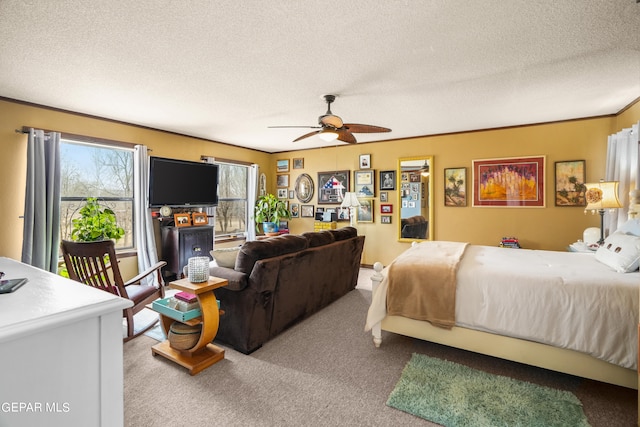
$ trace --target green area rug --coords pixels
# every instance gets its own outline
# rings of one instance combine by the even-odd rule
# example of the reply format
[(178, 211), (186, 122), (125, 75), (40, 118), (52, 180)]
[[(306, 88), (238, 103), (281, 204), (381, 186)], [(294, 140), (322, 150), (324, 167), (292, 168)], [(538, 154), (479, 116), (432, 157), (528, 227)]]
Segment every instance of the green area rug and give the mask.
[(570, 392), (558, 390), (480, 371), (455, 363), (414, 353), (411, 359), (404, 368), (400, 379), (388, 399), (387, 405), (447, 427), (470, 426), (523, 426), (530, 427), (534, 426), (549, 427), (589, 426), (580, 401)]

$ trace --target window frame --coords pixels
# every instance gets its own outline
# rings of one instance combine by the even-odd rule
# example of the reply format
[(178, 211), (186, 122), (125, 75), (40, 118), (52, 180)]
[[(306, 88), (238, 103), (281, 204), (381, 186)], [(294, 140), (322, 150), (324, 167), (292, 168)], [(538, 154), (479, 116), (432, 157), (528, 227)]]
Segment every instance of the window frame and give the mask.
[[(251, 163), (227, 159), (221, 159), (215, 158), (212, 162), (221, 168), (225, 166), (243, 167), (246, 171), (245, 178), (246, 176), (245, 185), (245, 198), (224, 198), (219, 195), (219, 203), (223, 201), (244, 201), (245, 205), (245, 216), (244, 220), (245, 224), (245, 230), (241, 232), (221, 234), (217, 234), (217, 205), (216, 208), (216, 212), (214, 216), (214, 242), (220, 242), (234, 240), (241, 240), (246, 238), (248, 230), (250, 216), (248, 199), (249, 201), (249, 192), (250, 188), (249, 183)], [(219, 179), (219, 187), (221, 179)]]

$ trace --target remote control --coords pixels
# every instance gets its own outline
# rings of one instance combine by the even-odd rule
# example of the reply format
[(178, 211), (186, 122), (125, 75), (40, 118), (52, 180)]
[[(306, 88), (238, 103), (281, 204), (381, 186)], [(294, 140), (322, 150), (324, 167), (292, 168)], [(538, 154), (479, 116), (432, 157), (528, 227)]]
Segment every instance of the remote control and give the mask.
[(29, 280), (26, 278), (18, 278), (15, 279), (0, 280), (0, 294), (5, 293), (9, 293), (13, 292), (25, 284)]

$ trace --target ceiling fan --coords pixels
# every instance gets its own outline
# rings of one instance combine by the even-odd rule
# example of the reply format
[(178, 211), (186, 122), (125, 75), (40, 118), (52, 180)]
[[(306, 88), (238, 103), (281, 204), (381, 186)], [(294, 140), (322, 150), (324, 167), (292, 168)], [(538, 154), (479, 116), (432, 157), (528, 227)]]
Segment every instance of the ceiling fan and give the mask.
[(319, 126), (270, 126), (270, 128), (309, 128), (320, 129), (308, 133), (297, 138), (292, 142), (296, 142), (311, 136), (318, 134), (324, 140), (329, 142), (337, 139), (344, 142), (353, 144), (358, 143), (353, 133), (376, 133), (389, 132), (392, 130), (384, 127), (361, 124), (354, 124), (344, 123), (340, 117), (333, 114), (330, 109), (331, 104), (335, 101), (336, 95), (323, 95), (327, 105), (327, 112), (323, 115), (319, 116), (318, 121)]

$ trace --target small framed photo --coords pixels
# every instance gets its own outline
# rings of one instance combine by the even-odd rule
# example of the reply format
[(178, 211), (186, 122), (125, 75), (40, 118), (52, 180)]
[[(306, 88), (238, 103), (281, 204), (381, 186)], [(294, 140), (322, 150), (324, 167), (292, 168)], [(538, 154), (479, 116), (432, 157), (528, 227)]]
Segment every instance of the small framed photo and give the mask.
[(175, 215), (174, 213), (174, 218), (175, 226), (178, 227), (183, 227), (190, 226), (191, 224), (191, 217), (189, 213), (176, 213)]
[(381, 216), (381, 223), (384, 224), (391, 224), (392, 222), (392, 216), (388, 215), (385, 215)]
[(340, 207), (339, 210), (337, 217), (338, 215), (338, 221), (350, 220), (350, 208), (346, 207)]
[(301, 217), (308, 217), (313, 218), (314, 216), (314, 205), (301, 205)]
[(289, 159), (280, 159), (282, 160), (277, 160), (277, 173), (288, 172), (289, 172)]
[(373, 170), (359, 170), (354, 172), (354, 183), (355, 181), (354, 189), (356, 193), (357, 197), (375, 197), (375, 174)]
[(294, 218), (298, 218), (299, 216), (299, 204), (297, 203), (291, 203), (290, 205), (290, 209), (291, 217)]
[(304, 158), (294, 158), (293, 161), (293, 169), (304, 169)]
[(289, 174), (280, 174), (282, 175), (277, 175), (277, 187), (280, 188), (285, 188), (289, 187)]
[(444, 183), (445, 187), (444, 190), (445, 196), (444, 205), (454, 207), (463, 207), (467, 205), (466, 190), (466, 167), (460, 167), (458, 168), (445, 168), (444, 173), (445, 182)]
[(285, 188), (281, 188), (277, 189), (277, 198), (280, 199), (287, 199), (288, 195), (288, 190)]
[(389, 214), (393, 213), (393, 205), (391, 204), (381, 204), (380, 209), (381, 214)]
[(361, 205), (357, 208), (357, 212), (356, 216), (357, 222), (362, 223), (372, 223), (374, 220), (374, 214), (373, 210), (374, 206), (374, 203), (372, 199), (366, 199), (364, 200), (359, 200)]
[(196, 212), (192, 214), (192, 221), (194, 226), (199, 226), (208, 225), (208, 220), (207, 213), (205, 212)]
[(363, 154), (359, 156), (359, 159), (360, 169), (367, 169), (371, 168), (371, 155), (369, 154)]
[(289, 190), (289, 199), (294, 199), (295, 197), (295, 191), (293, 190)]
[(571, 160), (569, 161), (559, 161), (555, 162), (555, 206), (563, 207), (572, 206), (586, 206), (585, 164), (585, 160)]
[(395, 190), (395, 170), (387, 170), (385, 171), (380, 171), (380, 190)]
[(385, 192), (380, 192), (380, 202), (388, 202), (388, 192), (384, 191)]

